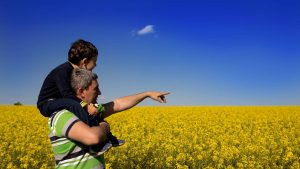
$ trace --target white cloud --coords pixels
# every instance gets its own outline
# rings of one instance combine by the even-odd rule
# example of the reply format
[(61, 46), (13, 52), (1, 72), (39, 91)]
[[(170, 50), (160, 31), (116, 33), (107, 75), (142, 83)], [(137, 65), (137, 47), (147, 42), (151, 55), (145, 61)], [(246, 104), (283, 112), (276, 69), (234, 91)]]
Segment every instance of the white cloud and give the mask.
[(142, 29), (137, 32), (138, 35), (144, 35), (156, 32), (154, 30), (154, 25), (148, 25), (146, 26)]

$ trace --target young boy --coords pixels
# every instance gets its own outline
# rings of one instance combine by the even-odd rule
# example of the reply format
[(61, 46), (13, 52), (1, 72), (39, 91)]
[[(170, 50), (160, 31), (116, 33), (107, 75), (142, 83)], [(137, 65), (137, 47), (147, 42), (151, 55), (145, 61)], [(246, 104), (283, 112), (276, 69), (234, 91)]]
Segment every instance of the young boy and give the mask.
[[(98, 52), (97, 48), (91, 43), (81, 39), (74, 42), (69, 50), (68, 55), (68, 61), (58, 66), (51, 71), (47, 76), (42, 86), (38, 97), (37, 106), (43, 116), (50, 117), (54, 112), (59, 110), (66, 109), (70, 111), (75, 114), (78, 118), (90, 126), (94, 123), (99, 123), (104, 118), (94, 118), (99, 112), (97, 107), (90, 104), (88, 105), (84, 103), (79, 99), (75, 95), (70, 83), (70, 78), (73, 68), (81, 68), (86, 69), (92, 71), (92, 69), (96, 67)], [(116, 146), (124, 144), (124, 140), (117, 140), (110, 132), (107, 137), (110, 142), (113, 146)], [(86, 111), (91, 115), (94, 116), (89, 116)]]

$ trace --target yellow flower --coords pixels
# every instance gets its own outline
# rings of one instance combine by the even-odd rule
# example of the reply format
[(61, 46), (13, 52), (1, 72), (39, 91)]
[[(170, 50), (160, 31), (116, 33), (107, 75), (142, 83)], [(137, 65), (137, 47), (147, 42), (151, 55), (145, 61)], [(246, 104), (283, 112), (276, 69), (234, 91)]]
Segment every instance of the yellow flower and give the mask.
[[(300, 150), (299, 146), (300, 124), (300, 106), (223, 106), (167, 107), (137, 107), (115, 115), (105, 119), (110, 123), (112, 132), (116, 136), (126, 141), (125, 145), (117, 148), (112, 148), (105, 156), (107, 168), (300, 168), (299, 159)], [(53, 168), (55, 163), (48, 135), (47, 119), (42, 116), (34, 106), (0, 106), (0, 156), (1, 160), (0, 168)]]

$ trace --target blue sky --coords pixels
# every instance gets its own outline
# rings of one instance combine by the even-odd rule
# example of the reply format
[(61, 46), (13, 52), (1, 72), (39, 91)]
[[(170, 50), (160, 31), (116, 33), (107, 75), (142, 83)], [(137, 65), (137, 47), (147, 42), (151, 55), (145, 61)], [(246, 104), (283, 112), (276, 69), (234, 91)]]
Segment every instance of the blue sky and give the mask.
[[(167, 105), (300, 105), (300, 0), (256, 1), (209, 0), (203, 1), (100, 1), (22, 1), (6, 0), (0, 2), (0, 75), (1, 79), (0, 88), (0, 104), (10, 104), (19, 101), (25, 104), (35, 104), (43, 81), (49, 71), (66, 60), (69, 47), (72, 42), (80, 38), (90, 41), (96, 45), (100, 53), (98, 65), (94, 70), (100, 77), (100, 84), (103, 95), (99, 101), (105, 102), (118, 97), (149, 90), (172, 92), (167, 98)], [(141, 105), (160, 105), (148, 100)]]

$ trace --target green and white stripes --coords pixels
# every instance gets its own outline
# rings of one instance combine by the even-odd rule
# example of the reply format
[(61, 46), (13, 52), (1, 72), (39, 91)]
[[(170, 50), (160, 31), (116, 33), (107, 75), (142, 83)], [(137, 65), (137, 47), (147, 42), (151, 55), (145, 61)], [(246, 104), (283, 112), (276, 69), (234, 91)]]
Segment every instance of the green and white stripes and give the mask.
[(90, 152), (88, 146), (84, 146), (81, 144), (68, 138), (68, 132), (71, 128), (79, 119), (72, 113), (67, 110), (61, 110), (51, 117), (48, 122), (50, 132), (49, 136), (51, 141), (53, 151), (56, 163), (56, 168), (61, 169), (87, 168), (105, 168), (105, 165), (103, 152), (94, 153)]

